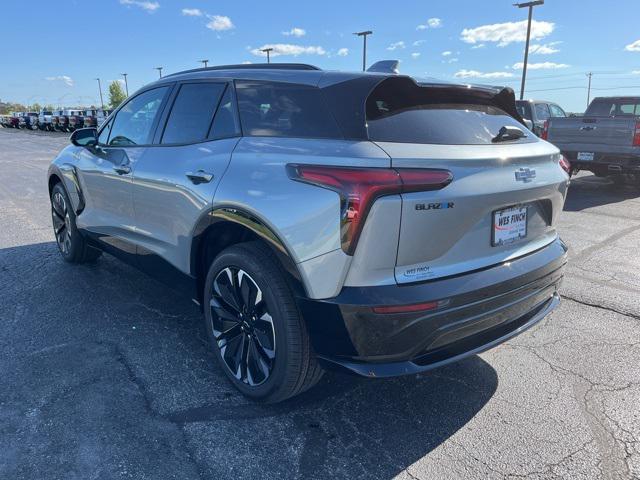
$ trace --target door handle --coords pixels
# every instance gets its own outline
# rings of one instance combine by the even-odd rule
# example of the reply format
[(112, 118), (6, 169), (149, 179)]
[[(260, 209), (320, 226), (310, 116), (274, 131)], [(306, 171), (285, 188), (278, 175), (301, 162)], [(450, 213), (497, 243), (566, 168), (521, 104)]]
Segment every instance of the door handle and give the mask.
[(209, 183), (214, 177), (214, 175), (203, 170), (199, 170), (195, 172), (188, 172), (184, 175), (194, 184)]
[(129, 174), (131, 171), (131, 167), (127, 165), (115, 165), (114, 167), (113, 165), (113, 170), (120, 175), (122, 175)]
[(596, 129), (598, 127), (592, 126), (584, 126), (580, 128), (580, 130), (585, 131), (591, 131)]

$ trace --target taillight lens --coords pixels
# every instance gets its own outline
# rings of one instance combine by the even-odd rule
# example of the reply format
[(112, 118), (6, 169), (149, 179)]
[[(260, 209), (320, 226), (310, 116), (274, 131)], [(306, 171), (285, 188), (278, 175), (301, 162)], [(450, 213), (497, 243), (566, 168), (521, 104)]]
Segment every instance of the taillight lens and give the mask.
[(544, 124), (543, 125), (543, 130), (542, 130), (540, 138), (544, 139), (542, 140), (547, 140), (548, 138), (549, 124), (549, 120), (545, 120)]
[(448, 170), (422, 169), (355, 168), (331, 166), (288, 164), (286, 168), (291, 179), (329, 189), (339, 193), (341, 201), (341, 244), (344, 251), (349, 255), (353, 255), (361, 232), (368, 213), (374, 201), (381, 196), (420, 191), (425, 191), (442, 189), (452, 181), (453, 177)]
[(571, 168), (570, 162), (563, 156), (565, 155), (561, 155), (559, 160), (559, 164), (564, 171), (568, 174), (570, 174)]
[(633, 146), (640, 146), (640, 121), (637, 121), (635, 125), (635, 128), (633, 142)]

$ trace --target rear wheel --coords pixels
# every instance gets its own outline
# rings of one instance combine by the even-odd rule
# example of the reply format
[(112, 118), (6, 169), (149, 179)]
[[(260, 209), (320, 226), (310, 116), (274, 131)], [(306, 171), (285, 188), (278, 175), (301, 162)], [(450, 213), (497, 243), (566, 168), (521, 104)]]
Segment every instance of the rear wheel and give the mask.
[(64, 260), (71, 263), (83, 263), (93, 261), (100, 256), (101, 251), (90, 246), (82, 236), (76, 226), (76, 218), (63, 185), (58, 183), (52, 188), (51, 199), (51, 207), (53, 227), (57, 245)]
[(317, 363), (304, 322), (282, 268), (270, 248), (256, 241), (233, 246), (223, 251), (214, 261), (209, 269), (205, 285), (205, 324), (215, 355), (229, 380), (244, 394), (256, 400), (272, 403), (281, 401), (301, 393), (316, 384), (322, 375), (322, 370)]

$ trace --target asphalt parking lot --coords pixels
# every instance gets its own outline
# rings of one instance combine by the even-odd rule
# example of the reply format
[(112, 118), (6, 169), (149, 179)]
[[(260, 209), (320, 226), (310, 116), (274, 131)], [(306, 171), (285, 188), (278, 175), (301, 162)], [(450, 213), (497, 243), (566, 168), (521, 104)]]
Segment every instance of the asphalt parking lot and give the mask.
[(53, 238), (46, 182), (47, 164), (67, 142), (68, 135), (0, 129), (0, 460), (0, 479), (328, 478), (423, 479), (444, 478), (640, 478), (640, 189), (581, 174), (573, 181), (559, 229), (571, 249), (570, 263), (562, 289), (563, 301), (559, 309), (532, 330), (484, 354), (426, 374), (389, 380), (368, 380), (328, 373), (315, 389), (287, 403), (274, 406), (253, 405), (230, 386), (208, 350), (200, 314), (191, 301), (105, 254), (94, 266), (71, 266), (61, 261)]

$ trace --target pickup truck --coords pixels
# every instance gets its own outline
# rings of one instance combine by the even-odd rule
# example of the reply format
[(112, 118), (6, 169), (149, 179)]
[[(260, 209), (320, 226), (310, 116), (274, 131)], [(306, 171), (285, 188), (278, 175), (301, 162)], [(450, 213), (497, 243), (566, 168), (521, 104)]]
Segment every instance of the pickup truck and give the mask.
[(96, 113), (97, 115), (97, 110), (95, 109), (84, 110), (83, 123), (84, 128), (96, 127), (97, 128), (98, 127), (97, 122)]
[(34, 112), (23, 112), (19, 119), (19, 128), (23, 129), (24, 128), (33, 130), (37, 129), (38, 121), (38, 113)]
[(568, 116), (561, 107), (554, 103), (546, 101), (532, 100), (516, 100), (516, 109), (523, 119), (530, 121), (532, 124), (532, 130), (537, 136), (541, 136), (544, 129), (545, 122), (551, 118), (564, 118)]
[(51, 123), (52, 112), (47, 110), (41, 110), (38, 115), (38, 129), (43, 130), (52, 131), (53, 127)]
[(598, 97), (592, 101), (583, 117), (569, 118), (550, 118), (541, 136), (557, 146), (571, 164), (572, 174), (583, 169), (602, 177), (613, 175), (619, 178), (624, 174), (631, 174), (640, 180), (640, 97)]

